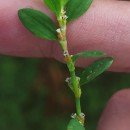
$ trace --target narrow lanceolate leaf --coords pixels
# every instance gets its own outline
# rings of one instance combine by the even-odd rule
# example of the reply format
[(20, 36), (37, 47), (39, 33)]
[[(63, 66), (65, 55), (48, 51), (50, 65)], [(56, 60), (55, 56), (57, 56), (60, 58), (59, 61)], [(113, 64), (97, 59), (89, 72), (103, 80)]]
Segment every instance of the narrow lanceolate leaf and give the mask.
[(87, 11), (91, 4), (93, 0), (69, 0), (66, 6), (66, 9), (67, 13), (66, 13), (68, 17), (67, 22), (70, 22), (76, 19), (82, 15)]
[(72, 59), (74, 63), (78, 58), (83, 57), (92, 58), (96, 58), (101, 57), (106, 55), (106, 53), (98, 51), (99, 50), (91, 50), (93, 51), (89, 51), (78, 53), (72, 56)]
[(85, 128), (81, 125), (77, 119), (71, 119), (68, 125), (67, 130), (85, 130)]
[(106, 70), (112, 65), (113, 61), (114, 60), (110, 57), (106, 57), (108, 58), (104, 58), (96, 61), (88, 66), (82, 73), (81, 77), (79, 78), (81, 78), (80, 85), (83, 85), (87, 83), (95, 78)]
[(59, 15), (61, 11), (62, 6), (61, 3), (63, 0), (44, 0), (45, 3), (49, 8), (52, 12), (56, 14), (56, 16), (60, 16)]
[(39, 11), (33, 9), (27, 8), (25, 8), (20, 10), (19, 9), (18, 14), (20, 19), (24, 26), (35, 35), (41, 38), (44, 38), (50, 40), (57, 40), (57, 37), (56, 28), (52, 20), (46, 15)]

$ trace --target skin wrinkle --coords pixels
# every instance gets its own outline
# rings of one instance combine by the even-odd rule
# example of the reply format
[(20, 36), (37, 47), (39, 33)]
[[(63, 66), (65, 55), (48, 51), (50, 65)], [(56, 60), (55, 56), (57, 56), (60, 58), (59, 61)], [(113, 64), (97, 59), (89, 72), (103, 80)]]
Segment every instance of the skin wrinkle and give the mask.
[[(114, 24), (113, 22), (113, 26), (112, 24), (108, 29), (106, 26), (107, 31), (108, 30), (104, 37), (103, 41), (101, 42), (106, 43), (104, 42), (108, 41), (110, 42), (107, 44), (112, 44), (112, 47), (115, 48), (114, 52), (117, 53), (121, 52), (117, 49), (118, 43), (118, 41), (124, 40), (122, 38), (122, 34), (123, 34), (126, 32), (122, 29), (119, 30), (119, 26), (121, 28), (122, 27), (124, 22), (122, 22), (122, 17), (118, 16), (119, 17), (115, 18), (116, 20)], [(118, 37), (117, 35), (118, 33)]]
[[(81, 31), (78, 26), (74, 26), (78, 24), (71, 24), (71, 26), (73, 30), (69, 30), (77, 33), (71, 33), (71, 35), (67, 34), (72, 37), (68, 39), (71, 39), (71, 41), (69, 41), (71, 44), (71, 48), (76, 51), (78, 47), (79, 52), (80, 50), (85, 52), (86, 48), (88, 49), (98, 49), (106, 52), (112, 56), (114, 56), (114, 59), (117, 60), (123, 55), (121, 54), (122, 48), (124, 48), (129, 51), (130, 47), (129, 49), (128, 46), (123, 47), (123, 46), (119, 48), (119, 42), (122, 46), (123, 40), (122, 38), (122, 41), (117, 41), (117, 39), (121, 39), (121, 32), (125, 32), (127, 30), (124, 28), (119, 27), (119, 25), (123, 25), (122, 26), (126, 23), (122, 20), (122, 21), (119, 19), (124, 19), (127, 17), (123, 18), (120, 16), (115, 17), (117, 12), (115, 10), (113, 13), (111, 18), (111, 14), (108, 14), (107, 18), (106, 16), (103, 21), (102, 20), (102, 16), (104, 16), (108, 9), (111, 8), (111, 4), (110, 3), (110, 8), (108, 4), (108, 8), (105, 8), (106, 11), (102, 12), (100, 12), (100, 9), (98, 14), (98, 9), (95, 15), (98, 18), (94, 18), (99, 20), (96, 20), (90, 24), (86, 27), (86, 25), (87, 22), (89, 21), (85, 20), (84, 25), (81, 25), (87, 28), (86, 29), (85, 31), (82, 29)], [(124, 62), (120, 62), (117, 66), (117, 64), (113, 65), (113, 68), (115, 68), (111, 70), (114, 70), (116, 67), (119, 71), (118, 67), (119, 69), (121, 63), (123, 67)], [(72, 42), (74, 41), (74, 37), (80, 39), (80, 44)], [(87, 61), (85, 62), (84, 62), (80, 60), (80, 67), (82, 62), (83, 63), (83, 67), (84, 66), (88, 65)], [(94, 30), (96, 27), (96, 31), (95, 33), (93, 29), (93, 32), (91, 29), (92, 26)], [(119, 35), (118, 37), (118, 34), (119, 30), (122, 30)], [(106, 31), (100, 32), (105, 28)], [(112, 47), (114, 51), (113, 51), (114, 53), (111, 52), (111, 51)], [(76, 30), (80, 30), (79, 32), (74, 31)], [(81, 35), (82, 33), (81, 37), (83, 37), (84, 38), (80, 38), (80, 33)], [(112, 21), (113, 18), (114, 16), (115, 18), (114, 22), (113, 19)], [(86, 40), (85, 35), (87, 35), (87, 39)], [(93, 34), (93, 40), (91, 37)], [(82, 47), (83, 45), (84, 47), (84, 51)], [(93, 21), (94, 20), (88, 19), (91, 21)], [(105, 47), (107, 49), (104, 49), (104, 45)], [(123, 59), (125, 60), (125, 55)], [(86, 30), (89, 30), (90, 30), (92, 31), (87, 31)], [(117, 9), (117, 5), (115, 5), (116, 7)], [(79, 18), (78, 23), (80, 20)], [(128, 32), (129, 34), (130, 32), (130, 31)], [(127, 68), (127, 67), (128, 66), (124, 67)], [(88, 17), (86, 16), (85, 16), (84, 17)], [(90, 13), (89, 15), (91, 15)], [(81, 18), (83, 19), (83, 17)], [(75, 22), (77, 22), (76, 20)], [(103, 22), (103, 26), (102, 25)], [(88, 32), (88, 34), (86, 33)], [(117, 34), (117, 38), (116, 36)], [(79, 42), (78, 40), (77, 42)], [(81, 44), (82, 46), (80, 46)], [(106, 21), (105, 19), (106, 18)], [(125, 48), (126, 47), (128, 48)]]
[[(117, 14), (118, 17), (114, 19), (116, 20), (115, 23), (111, 23), (111, 25), (112, 26), (107, 26), (110, 27), (110, 29), (108, 28), (108, 31), (105, 32), (107, 32), (106, 35), (108, 36), (105, 36), (106, 40), (107, 41), (104, 41), (105, 44), (108, 40), (109, 42), (107, 45), (112, 44), (112, 47), (115, 48), (114, 52), (119, 52), (117, 54), (121, 53), (121, 50), (119, 51), (117, 48), (118, 44), (118, 40), (120, 43), (121, 37), (121, 33), (126, 31), (127, 30), (122, 30), (125, 28), (120, 29), (122, 26), (123, 28), (123, 24), (126, 23), (122, 20), (119, 19), (125, 19), (121, 17), (123, 16), (118, 16)], [(111, 44), (109, 39), (113, 40), (111, 42)], [(120, 44), (123, 43), (123, 38), (122, 41)], [(109, 22), (112, 20), (107, 20)], [(119, 34), (119, 29), (121, 30)], [(118, 56), (115, 58), (119, 58), (119, 56)], [(109, 32), (109, 30), (110, 30), (112, 32)], [(107, 27), (106, 25), (106, 29), (107, 29)], [(109, 48), (111, 49), (112, 48), (108, 47)], [(113, 32), (113, 36), (112, 34)], [(119, 48), (121, 49), (123, 48)], [(117, 69), (117, 66), (116, 67)]]
[[(130, 29), (130, 17), (129, 4), (126, 4), (126, 2), (104, 1), (95, 0), (90, 8), (86, 14), (73, 22), (69, 25), (68, 30), (68, 39), (69, 49), (71, 53), (74, 53), (82, 51), (95, 49), (100, 50), (106, 52), (110, 56), (114, 57), (115, 61), (110, 71), (130, 71), (130, 56), (125, 54), (126, 52), (128, 55), (130, 48), (129, 44), (130, 38), (129, 39)], [(1, 45), (0, 51), (2, 54), (11, 55), (15, 55), (25, 57), (43, 57), (43, 54), (39, 50), (38, 43), (44, 43), (40, 45), (42, 49), (40, 50), (45, 50), (44, 52), (47, 57), (52, 57), (52, 50), (54, 51), (53, 56), (55, 58), (58, 60), (63, 61), (63, 57), (61, 55), (61, 50), (57, 44), (53, 44), (52, 41), (43, 40), (35, 37), (23, 27), (17, 16), (17, 10), (21, 8), (28, 7), (32, 7), (36, 9), (40, 10), (51, 16), (54, 21), (54, 16), (45, 5), (44, 9), (40, 3), (35, 0), (22, 0), (24, 1), (13, 0), (10, 4), (7, 0), (2, 2), (0, 5), (0, 9), (4, 14), (3, 18), (0, 19), (0, 31), (2, 34), (0, 32), (0, 47)], [(89, 64), (91, 60), (80, 60), (77, 64), (78, 66), (83, 67)], [(5, 13), (3, 10), (9, 6), (11, 11), (6, 10)], [(24, 52), (29, 52), (29, 54), (25, 53), (21, 54), (22, 50)], [(116, 23), (120, 25), (119, 28)], [(7, 20), (5, 16), (8, 16)], [(119, 21), (119, 18), (123, 20)], [(5, 22), (9, 20), (9, 23)], [(9, 27), (7, 30), (7, 25)], [(16, 30), (13, 29), (14, 26)], [(126, 31), (128, 33), (125, 35)], [(19, 39), (22, 41), (20, 43)], [(7, 40), (8, 34), (9, 36)], [(126, 63), (128, 64), (123, 64)]]

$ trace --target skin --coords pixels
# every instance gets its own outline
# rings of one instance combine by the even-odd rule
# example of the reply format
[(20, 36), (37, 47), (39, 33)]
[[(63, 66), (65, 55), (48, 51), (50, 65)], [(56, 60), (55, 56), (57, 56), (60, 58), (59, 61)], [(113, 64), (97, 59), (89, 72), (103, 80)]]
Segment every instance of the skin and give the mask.
[[(69, 50), (72, 54), (83, 51), (88, 50), (100, 50), (106, 53), (114, 58), (114, 63), (110, 69), (110, 71), (123, 72), (130, 72), (130, 11), (130, 1), (104, 0), (95, 0), (89, 10), (81, 17), (74, 22), (70, 23), (68, 27), (68, 44)], [(55, 23), (55, 19), (53, 15), (43, 3), (39, 0), (8, 0), (4, 1), (0, 1), (0, 13), (1, 11), (0, 18), (0, 54), (15, 56), (26, 57), (52, 57), (58, 60), (63, 61), (63, 59), (59, 45), (52, 41), (48, 41), (43, 39), (40, 39), (34, 36), (28, 31), (25, 29), (18, 18), (17, 12), (19, 9), (28, 7), (37, 9), (42, 11), (51, 17)], [(116, 93), (110, 100), (107, 105), (102, 115), (98, 125), (97, 130), (128, 130), (130, 127), (130, 102), (129, 104), (130, 96), (130, 90), (128, 89)], [(82, 59), (77, 62), (77, 66), (83, 67), (90, 63), (91, 59), (88, 60)]]

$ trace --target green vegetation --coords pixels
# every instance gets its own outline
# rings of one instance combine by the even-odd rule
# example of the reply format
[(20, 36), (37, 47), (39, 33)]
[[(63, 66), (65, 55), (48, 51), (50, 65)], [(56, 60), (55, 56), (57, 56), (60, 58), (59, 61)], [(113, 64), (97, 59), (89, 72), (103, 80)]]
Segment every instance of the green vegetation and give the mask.
[[(67, 130), (75, 130), (76, 127), (80, 130), (81, 130), (85, 129), (84, 125), (85, 119), (85, 115), (82, 111), (81, 108), (81, 104), (80, 100), (81, 100), (82, 91), (81, 86), (87, 83), (95, 78), (106, 70), (111, 66), (113, 62), (113, 58), (109, 57), (107, 57), (106, 58), (106, 53), (95, 50), (83, 52), (76, 54), (70, 54), (68, 48), (68, 46), (67, 41), (68, 43), (67, 34), (67, 27), (68, 23), (73, 21), (75, 20), (84, 14), (89, 8), (93, 0), (82, 0), (84, 1), (78, 0), (43, 0), (43, 1), (54, 14), (55, 14), (58, 26), (56, 30), (56, 24), (45, 14), (44, 13), (34, 9), (28, 8), (24, 8), (19, 10), (18, 13), (19, 18), (24, 26), (32, 33), (36, 36), (42, 38), (44, 38), (50, 40), (57, 40), (57, 41), (60, 46), (62, 51), (62, 55), (64, 56), (64, 60), (67, 66), (70, 75), (65, 80), (72, 91), (74, 95), (75, 99), (75, 104), (76, 112), (70, 121), (68, 125)], [(75, 65), (75, 60), (76, 60), (81, 57), (85, 57), (94, 58), (99, 57), (103, 59), (99, 59), (91, 64), (85, 69), (83, 71), (81, 75), (77, 77)], [(101, 57), (105, 56), (104, 58)]]
[[(66, 78), (69, 73), (65, 65), (62, 64), (50, 59), (35, 59), (27, 58), (29, 59), (21, 58), (17, 58), (2, 56), (0, 56), (0, 62), (1, 60), (0, 67), (0, 130), (54, 130), (54, 128), (57, 130), (66, 130), (67, 123), (70, 117), (70, 113), (74, 109), (74, 105), (71, 97), (72, 93), (69, 92), (69, 88), (65, 86), (64, 82), (65, 76)], [(89, 130), (95, 130), (99, 118), (102, 111), (111, 95), (117, 91), (124, 88), (128, 88), (130, 85), (130, 74), (120, 73), (109, 73), (107, 72), (97, 78), (88, 84), (87, 87), (83, 86), (81, 102), (83, 111), (87, 117), (87, 121), (85, 123), (86, 128)], [(80, 75), (82, 69), (77, 69), (77, 74)], [(63, 75), (63, 77), (59, 80), (59, 75)], [(50, 96), (53, 90), (55, 93), (51, 96)], [(72, 101), (73, 106), (68, 102)], [(48, 82), (47, 78), (50, 77)]]

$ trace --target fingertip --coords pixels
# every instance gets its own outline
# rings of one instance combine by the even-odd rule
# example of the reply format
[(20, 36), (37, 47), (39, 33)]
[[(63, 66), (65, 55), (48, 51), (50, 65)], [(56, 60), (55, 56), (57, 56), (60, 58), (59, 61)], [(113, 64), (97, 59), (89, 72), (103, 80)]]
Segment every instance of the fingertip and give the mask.
[(124, 89), (126, 90), (122, 90), (113, 95), (111, 99), (109, 101), (102, 115), (98, 124), (98, 126), (97, 130), (128, 130), (130, 127), (130, 101), (129, 103), (130, 97), (130, 89)]

